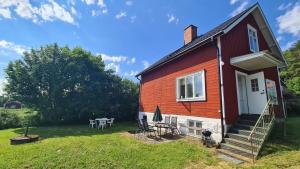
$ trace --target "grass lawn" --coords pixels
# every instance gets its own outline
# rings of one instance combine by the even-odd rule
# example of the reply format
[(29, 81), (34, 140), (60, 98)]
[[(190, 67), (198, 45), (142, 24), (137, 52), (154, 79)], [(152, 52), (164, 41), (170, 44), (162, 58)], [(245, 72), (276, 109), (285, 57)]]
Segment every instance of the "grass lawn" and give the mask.
[(171, 142), (158, 144), (148, 144), (133, 138), (127, 135), (126, 131), (133, 129), (134, 125), (131, 123), (117, 123), (113, 128), (107, 129), (103, 132), (95, 129), (90, 129), (86, 126), (59, 126), (31, 128), (31, 134), (39, 134), (42, 138), (40, 142), (14, 146), (9, 145), (9, 139), (22, 133), (23, 129), (14, 129), (0, 130), (0, 168), (139, 168), (216, 168), (296, 168), (300, 168), (300, 131), (300, 117), (296, 118), (289, 118), (287, 126), (288, 129), (287, 136), (284, 140), (278, 139), (279, 135), (276, 131), (271, 136), (270, 140), (266, 145), (262, 152), (263, 156), (254, 164), (248, 164), (236, 165), (225, 162), (217, 158), (214, 154), (214, 149), (208, 149), (203, 147), (195, 141), (188, 138)]

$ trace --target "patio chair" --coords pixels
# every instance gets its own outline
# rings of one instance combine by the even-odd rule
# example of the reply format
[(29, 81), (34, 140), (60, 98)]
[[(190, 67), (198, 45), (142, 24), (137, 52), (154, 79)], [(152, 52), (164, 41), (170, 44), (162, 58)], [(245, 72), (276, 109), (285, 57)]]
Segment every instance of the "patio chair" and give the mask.
[(94, 125), (96, 125), (96, 121), (94, 120), (89, 120), (89, 127), (94, 128)]
[(142, 134), (140, 133), (144, 134), (145, 132), (143, 125), (144, 124), (142, 124), (140, 119), (137, 119), (137, 127), (138, 127), (135, 131), (135, 138), (137, 135), (138, 139), (140, 135), (137, 134)]
[(104, 127), (105, 129), (106, 125), (106, 121), (104, 120), (100, 120), (98, 126), (98, 130), (101, 126), (102, 131)]
[[(165, 116), (165, 122), (166, 124), (170, 124), (170, 116)], [(165, 133), (167, 133), (169, 129), (170, 128), (166, 128), (165, 131)]]
[(144, 131), (151, 135), (151, 133), (155, 133), (154, 134), (156, 138), (156, 132), (155, 134), (156, 131), (153, 127), (149, 126), (148, 122), (146, 121), (148, 120), (143, 119), (142, 120)]
[(110, 126), (110, 128), (113, 124), (114, 120), (114, 118), (112, 118), (107, 121), (107, 122)]
[(180, 133), (177, 127), (177, 117), (171, 117), (171, 120), (170, 129), (172, 133), (173, 136), (176, 131), (179, 135)]

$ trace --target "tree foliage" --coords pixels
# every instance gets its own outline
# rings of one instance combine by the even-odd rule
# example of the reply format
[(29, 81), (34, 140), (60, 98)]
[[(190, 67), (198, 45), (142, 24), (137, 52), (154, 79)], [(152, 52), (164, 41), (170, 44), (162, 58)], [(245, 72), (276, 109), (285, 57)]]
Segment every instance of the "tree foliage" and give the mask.
[(285, 69), (281, 71), (281, 77), (287, 86), (288, 89), (297, 95), (300, 96), (300, 39), (293, 47), (284, 52), (284, 55), (288, 64), (288, 67)]
[(120, 120), (128, 120), (133, 119), (137, 111), (138, 103), (138, 85), (129, 80), (123, 80), (111, 70), (105, 70), (105, 65), (100, 56), (95, 56), (79, 47), (72, 49), (65, 47), (60, 47), (56, 44), (52, 44), (37, 49), (33, 49), (23, 55), (22, 59), (10, 63), (5, 71), (7, 75), (8, 84), (5, 89), (9, 96), (20, 101), (26, 105), (35, 109), (41, 112), (41, 118), (46, 121), (54, 123), (63, 122), (74, 122), (85, 121), (90, 118), (101, 117), (114, 117)]

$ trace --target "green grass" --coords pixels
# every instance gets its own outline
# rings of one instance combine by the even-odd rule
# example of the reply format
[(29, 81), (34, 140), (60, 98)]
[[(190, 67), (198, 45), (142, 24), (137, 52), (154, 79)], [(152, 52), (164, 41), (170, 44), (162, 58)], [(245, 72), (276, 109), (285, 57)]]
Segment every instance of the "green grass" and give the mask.
[(0, 130), (0, 168), (135, 168), (139, 169), (146, 168), (241, 168), (300, 168), (300, 117), (294, 117), (287, 120), (287, 136), (283, 139), (281, 135), (281, 131), (276, 127), (262, 151), (262, 156), (257, 160), (255, 164), (248, 164), (236, 165), (225, 162), (217, 158), (214, 154), (214, 149), (209, 149), (205, 148), (198, 142), (187, 138), (166, 143), (156, 144), (149, 144), (135, 139), (129, 136), (126, 131), (134, 129), (134, 125), (130, 123), (118, 123), (112, 128), (101, 131), (94, 129), (90, 129), (86, 126), (58, 126), (31, 128), (31, 134), (37, 134), (41, 136), (41, 142), (11, 146), (8, 139), (22, 134), (23, 129), (14, 129)]
[(129, 123), (123, 123), (115, 125), (112, 129), (107, 129), (103, 132), (95, 129), (90, 129), (86, 126), (67, 126), (47, 127), (31, 128), (31, 134), (39, 134), (43, 139), (37, 143), (33, 143), (22, 145), (9, 146), (9, 139), (22, 133), (23, 129), (10, 129), (0, 131), (0, 167), (5, 168), (184, 168), (187, 164), (201, 160), (204, 166), (211, 166), (216, 165), (219, 161), (209, 150), (205, 149), (199, 144), (194, 144), (185, 140), (180, 140), (168, 143), (154, 144), (148, 144), (137, 140), (127, 135), (125, 131), (133, 129), (133, 125)]

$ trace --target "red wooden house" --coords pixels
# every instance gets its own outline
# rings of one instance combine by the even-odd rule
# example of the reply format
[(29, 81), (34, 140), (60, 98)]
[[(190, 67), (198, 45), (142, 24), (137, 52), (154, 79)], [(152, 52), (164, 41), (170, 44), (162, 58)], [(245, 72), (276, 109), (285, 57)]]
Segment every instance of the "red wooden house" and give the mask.
[[(266, 108), (269, 99), (275, 110), (277, 119), (284, 116), (284, 112), (280, 80), (278, 73), (279, 68), (286, 66), (285, 59), (259, 4), (257, 3), (239, 14), (233, 17), (203, 35), (197, 36), (197, 26), (191, 25), (184, 29), (184, 45), (180, 48), (159, 60), (148, 68), (136, 75), (140, 81), (140, 98), (139, 117), (141, 118), (146, 114), (148, 121), (152, 120), (153, 113), (157, 105), (160, 107), (163, 116), (176, 116), (179, 129), (182, 133), (197, 137), (201, 135), (201, 129), (208, 129), (213, 132), (212, 137), (217, 143), (225, 140), (228, 134), (232, 134), (230, 129), (243, 117), (249, 117), (249, 119), (245, 118), (244, 121), (249, 121), (249, 129), (245, 136), (246, 137), (250, 134), (251, 130), (250, 123), (254, 121), (252, 128)], [(234, 134), (243, 136), (239, 131)]]

